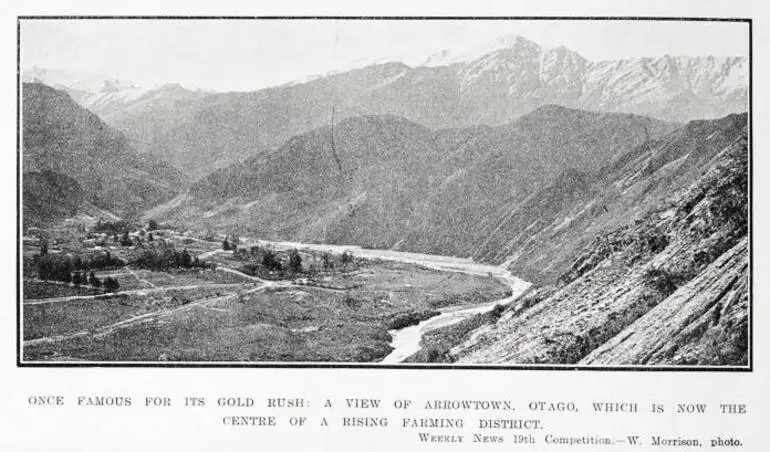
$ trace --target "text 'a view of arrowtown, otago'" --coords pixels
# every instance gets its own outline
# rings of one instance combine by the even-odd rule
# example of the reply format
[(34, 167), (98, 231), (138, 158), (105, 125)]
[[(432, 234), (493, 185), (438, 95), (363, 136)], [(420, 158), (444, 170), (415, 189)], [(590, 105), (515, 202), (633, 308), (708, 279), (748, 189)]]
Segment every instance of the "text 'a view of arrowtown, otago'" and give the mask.
[[(736, 447), (742, 445), (742, 439), (733, 436), (672, 434), (668, 431), (650, 431), (640, 427), (675, 423), (685, 433), (687, 426), (705, 422), (724, 422), (748, 414), (748, 407), (743, 403), (726, 401), (718, 403), (690, 402), (592, 401), (583, 402), (550, 400), (440, 399), (424, 400), (402, 399), (387, 400), (363, 397), (327, 398), (315, 401), (303, 398), (237, 396), (188, 396), (177, 398), (156, 395), (128, 396), (81, 395), (77, 396), (47, 395), (28, 396), (27, 403), (30, 409), (53, 409), (64, 406), (74, 406), (89, 409), (109, 407), (135, 411), (139, 417), (143, 410), (160, 410), (178, 408), (188, 409), (193, 423), (210, 416), (223, 428), (256, 428), (255, 433), (267, 432), (276, 427), (292, 427), (306, 435), (320, 434), (331, 429), (343, 435), (347, 432), (370, 431), (374, 434), (398, 434), (418, 443), (445, 443), (449, 444), (478, 443), (493, 445), (537, 444), (607, 446)], [(570, 430), (568, 420), (591, 414), (592, 428), (591, 432), (575, 432)], [(610, 427), (620, 418), (629, 426), (619, 433)]]

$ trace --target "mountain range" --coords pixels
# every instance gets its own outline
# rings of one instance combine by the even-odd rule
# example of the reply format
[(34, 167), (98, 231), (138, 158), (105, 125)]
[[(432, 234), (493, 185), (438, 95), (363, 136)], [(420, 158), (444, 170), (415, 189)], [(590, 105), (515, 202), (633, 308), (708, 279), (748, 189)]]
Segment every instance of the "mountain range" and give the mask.
[(90, 83), (76, 83), (55, 73), (35, 67), (25, 72), (25, 79), (36, 79), (68, 90), (74, 99), (126, 134), (138, 152), (150, 152), (196, 179), (251, 156), (271, 152), (292, 137), (349, 117), (368, 115), (396, 115), (433, 129), (504, 125), (541, 106), (553, 104), (590, 111), (634, 113), (672, 122), (714, 118), (747, 110), (748, 64), (745, 57), (679, 57), (639, 58), (592, 62), (566, 47), (546, 48), (519, 36), (509, 36), (485, 46), (456, 54), (445, 50), (412, 67), (401, 62), (388, 62), (250, 92), (215, 93), (189, 90), (174, 84), (147, 89), (112, 80), (97, 89)]

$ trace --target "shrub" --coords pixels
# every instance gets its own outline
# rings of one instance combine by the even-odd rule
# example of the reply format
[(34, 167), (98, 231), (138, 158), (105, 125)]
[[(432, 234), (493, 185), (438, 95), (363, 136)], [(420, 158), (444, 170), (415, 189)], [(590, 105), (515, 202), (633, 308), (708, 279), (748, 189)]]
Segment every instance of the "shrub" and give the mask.
[(674, 292), (678, 287), (682, 285), (683, 281), (681, 276), (677, 274), (664, 269), (653, 268), (648, 269), (644, 274), (644, 280), (647, 285), (665, 296), (667, 296)]
[(348, 294), (346, 294), (343, 300), (343, 302), (347, 307), (352, 308), (354, 309), (359, 307), (361, 303), (361, 301)]
[(426, 358), (426, 362), (433, 363), (443, 362), (444, 361), (443, 357), (443, 353), (435, 347), (431, 347), (425, 352)]
[(499, 319), (502, 315), (504, 312), (506, 308), (502, 305), (500, 304), (496, 304), (493, 309), (489, 312), (490, 317), (494, 319)]
[(118, 290), (120, 287), (118, 280), (115, 278), (107, 276), (104, 283), (104, 288), (109, 292), (113, 292)]
[(301, 272), (302, 268), (302, 259), (300, 255), (296, 249), (292, 249), (289, 255), (289, 268), (292, 272), (297, 273)]
[(322, 253), (323, 266), (324, 270), (329, 271), (334, 269), (334, 261), (331, 254), (327, 252)]
[(92, 286), (96, 288), (102, 287), (101, 286), (101, 282), (97, 276), (96, 278), (95, 272), (91, 271), (88, 279), (88, 283)]

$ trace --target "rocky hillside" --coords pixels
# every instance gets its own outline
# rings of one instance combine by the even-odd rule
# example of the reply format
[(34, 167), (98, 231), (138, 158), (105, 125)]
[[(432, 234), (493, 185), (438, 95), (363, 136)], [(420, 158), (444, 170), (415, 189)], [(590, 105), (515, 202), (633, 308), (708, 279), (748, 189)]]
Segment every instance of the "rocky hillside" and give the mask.
[(346, 119), (332, 127), (326, 127), (292, 138), (274, 153), (258, 156), (218, 171), (196, 183), (187, 192), (147, 213), (151, 217), (178, 222), (192, 228), (240, 229), (241, 233), (268, 238), (357, 245), (452, 255), (471, 255), (490, 239), (486, 229), (479, 226), (510, 213), (512, 207), (547, 185), (560, 174), (569, 170), (594, 172), (652, 136), (662, 136), (677, 126), (634, 115), (593, 113), (547, 105), (506, 126), (433, 130), (396, 116), (369, 116)]
[[(592, 111), (634, 113), (674, 122), (720, 117), (747, 110), (748, 66), (745, 57), (675, 57), (643, 58), (594, 62), (563, 46), (549, 50), (522, 37), (510, 36), (499, 41), (459, 55), (443, 53), (415, 66), (392, 62), (319, 77), (309, 81), (242, 93), (200, 93), (172, 85), (145, 92), (113, 83), (90, 94), (83, 92), (84, 83), (78, 83), (73, 96), (112, 125), (126, 132), (139, 151), (150, 151), (196, 178), (256, 154), (268, 152), (292, 137), (352, 116), (369, 115), (397, 115), (434, 129), (506, 124), (544, 105), (552, 104)], [(37, 77), (54, 77), (38, 70)]]
[[(638, 197), (633, 190), (665, 192), (665, 184), (684, 179), (690, 168), (704, 168), (689, 185), (647, 207), (643, 214), (627, 211), (631, 223), (595, 237), (574, 253), (568, 248), (561, 252), (570, 256), (571, 264), (554, 283), (529, 294), (493, 323), (477, 328), (449, 352), (452, 360), (471, 363), (503, 363), (747, 365), (748, 361), (748, 157), (745, 115), (734, 115), (718, 121), (697, 121), (663, 139), (638, 149), (603, 170), (600, 185), (606, 186), (612, 179), (615, 188)], [(566, 222), (563, 227), (573, 233), (552, 237), (557, 246), (573, 242), (575, 235), (587, 234), (580, 223)]]
[(512, 204), (508, 210), (501, 209), (499, 215), (484, 220), (479, 225), (481, 235), (488, 239), (473, 251), (473, 257), (479, 260), (505, 265), (516, 274), (536, 283), (551, 283), (568, 270), (576, 253), (594, 239), (620, 227), (630, 225), (652, 206), (658, 205), (675, 192), (690, 185), (714, 164), (713, 158), (742, 134), (747, 122), (747, 116), (742, 114), (709, 121), (694, 121), (668, 134), (644, 143), (620, 155), (597, 171), (584, 171), (574, 167), (565, 171), (544, 188), (526, 198), (523, 202)]
[(138, 155), (129, 144), (124, 134), (108, 126), (95, 115), (79, 105), (66, 93), (38, 83), (24, 83), (22, 90), (23, 138), (22, 146), (23, 158), (25, 211), (36, 223), (77, 208), (78, 203), (87, 203), (123, 215), (135, 214), (157, 203), (173, 197), (184, 184), (182, 174), (167, 164), (145, 155)]

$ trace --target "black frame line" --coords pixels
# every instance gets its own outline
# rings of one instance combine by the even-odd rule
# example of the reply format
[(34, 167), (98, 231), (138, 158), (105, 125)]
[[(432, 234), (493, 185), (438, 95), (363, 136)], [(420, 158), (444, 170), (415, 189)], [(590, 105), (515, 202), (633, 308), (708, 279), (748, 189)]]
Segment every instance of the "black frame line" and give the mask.
[(222, 16), (179, 15), (29, 15), (17, 16), (21, 20), (44, 20), (48, 19), (63, 20), (88, 20), (92, 19), (109, 20), (117, 19), (134, 20), (286, 20), (424, 20), (450, 20), (454, 21), (477, 20), (577, 20), (617, 21), (621, 20), (634, 21), (677, 21), (684, 22), (688, 21), (709, 22), (752, 22), (750, 18), (687, 17), (656, 16), (433, 16), (429, 15), (417, 16), (359, 16), (329, 15), (287, 15), (260, 15), (252, 16), (244, 15)]
[[(20, 368), (216, 368), (239, 369), (346, 369), (369, 370), (375, 369), (456, 370), (578, 371), (648, 372), (753, 372), (754, 345), (753, 326), (753, 302), (754, 298), (753, 267), (753, 97), (753, 18), (682, 17), (628, 16), (332, 16), (318, 15), (296, 16), (267, 15), (263, 16), (123, 15), (19, 15), (17, 21), (16, 80), (17, 84), (16, 121), (16, 277), (16, 331), (17, 357), (16, 366)], [(747, 23), (749, 27), (748, 58), (749, 75), (748, 98), (748, 145), (749, 149), (748, 168), (749, 181), (748, 192), (749, 213), (748, 234), (748, 254), (749, 281), (748, 366), (611, 366), (541, 365), (478, 365), (422, 364), (330, 363), (306, 362), (299, 363), (263, 362), (183, 362), (173, 363), (151, 362), (26, 362), (22, 360), (22, 276), (21, 255), (22, 239), (21, 210), (22, 206), (21, 153), (21, 26), (22, 20), (344, 20), (399, 21), (499, 21), (525, 20), (534, 21), (654, 21), (677, 22), (720, 22)]]

